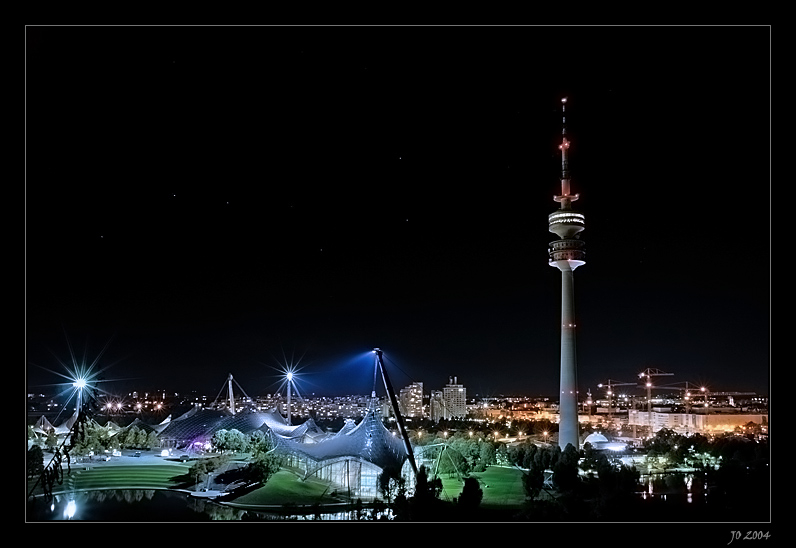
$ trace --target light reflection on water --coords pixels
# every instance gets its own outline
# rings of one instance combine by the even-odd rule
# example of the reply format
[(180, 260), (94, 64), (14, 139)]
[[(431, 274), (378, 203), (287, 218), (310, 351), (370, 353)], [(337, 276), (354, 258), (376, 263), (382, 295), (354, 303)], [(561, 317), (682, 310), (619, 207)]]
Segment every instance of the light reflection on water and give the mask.
[[(191, 497), (187, 493), (163, 490), (146, 490), (126, 489), (122, 490), (103, 490), (58, 494), (49, 502), (40, 497), (28, 501), (26, 519), (30, 522), (56, 521), (159, 522), (265, 520), (297, 520), (350, 521), (360, 519), (373, 519), (368, 510), (357, 515), (357, 511), (344, 511), (288, 515), (240, 509), (216, 503), (207, 499)], [(381, 514), (377, 517), (389, 518), (388, 514)]]
[(171, 491), (127, 489), (123, 490), (101, 490), (85, 492), (65, 493), (54, 495), (52, 500), (48, 502), (40, 497), (28, 501), (26, 519), (30, 521), (59, 521), (64, 520), (87, 521), (209, 521), (211, 517), (195, 504), (195, 500), (184, 493)]
[[(77, 521), (162, 522), (241, 520), (298, 520), (351, 521), (359, 519), (391, 519), (388, 514), (374, 516), (368, 511), (359, 515), (354, 511), (342, 511), (326, 513), (312, 513), (288, 515), (240, 509), (216, 503), (207, 499), (191, 497), (188, 493), (162, 490), (147, 490), (128, 489), (124, 490), (103, 490), (58, 494), (49, 503), (40, 497), (28, 501), (26, 521), (57, 521), (72, 520)], [(645, 488), (638, 495), (644, 500), (655, 498), (666, 501), (706, 502), (709, 489), (702, 475), (690, 473), (642, 474), (641, 483)]]
[(645, 474), (641, 476), (641, 482), (646, 488), (639, 493), (643, 500), (657, 497), (665, 501), (671, 498), (685, 501), (690, 504), (697, 500), (705, 502), (709, 491), (707, 481), (698, 474), (670, 472), (664, 473)]

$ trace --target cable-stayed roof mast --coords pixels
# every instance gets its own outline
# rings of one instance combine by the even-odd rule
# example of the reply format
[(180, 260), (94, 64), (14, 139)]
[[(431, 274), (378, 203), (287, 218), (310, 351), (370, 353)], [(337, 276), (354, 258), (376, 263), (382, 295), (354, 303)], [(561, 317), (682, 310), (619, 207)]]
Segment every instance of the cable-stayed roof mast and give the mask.
[(378, 348), (374, 348), (373, 352), (376, 356), (376, 361), (381, 372), (387, 394), (390, 399), (393, 410), (396, 420), (405, 448), (410, 464), (415, 475), (417, 475), (418, 471), (411, 446), (395, 395), (390, 381), (383, 364), (382, 351)]

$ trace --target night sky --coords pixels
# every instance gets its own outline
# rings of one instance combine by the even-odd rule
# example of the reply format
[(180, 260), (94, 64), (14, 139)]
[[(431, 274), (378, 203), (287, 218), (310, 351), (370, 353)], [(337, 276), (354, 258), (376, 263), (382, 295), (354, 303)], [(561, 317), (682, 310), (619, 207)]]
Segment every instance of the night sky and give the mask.
[(382, 347), (395, 388), (420, 380), (427, 390), (440, 389), (455, 375), (471, 395), (556, 395), (559, 375), (560, 271), (547, 265), (547, 215), (559, 207), (551, 198), (560, 191), (560, 99), (566, 95), (572, 190), (582, 196), (574, 206), (586, 216), (587, 263), (575, 272), (580, 393), (610, 379), (629, 383), (648, 367), (672, 373), (658, 384), (689, 381), (720, 390), (768, 392), (770, 377), (770, 27), (436, 27), (406, 26), (104, 27), (27, 27), (26, 71), (25, 294), (27, 389), (50, 391), (70, 362), (69, 343), (79, 360), (97, 358), (103, 389), (114, 394), (136, 389), (198, 390), (215, 397), (230, 373), (250, 396), (272, 392), (278, 385), (278, 364), (300, 359), (300, 390), (321, 395), (370, 393), (373, 383), (372, 347)]

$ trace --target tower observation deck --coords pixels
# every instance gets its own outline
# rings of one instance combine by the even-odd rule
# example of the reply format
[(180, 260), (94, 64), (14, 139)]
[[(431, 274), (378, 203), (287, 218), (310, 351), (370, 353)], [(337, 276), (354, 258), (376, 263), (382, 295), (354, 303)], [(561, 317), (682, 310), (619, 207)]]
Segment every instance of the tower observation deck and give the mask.
[(562, 101), (562, 141), (559, 147), (561, 151), (561, 194), (554, 197), (554, 201), (560, 203), (560, 208), (548, 216), (549, 232), (556, 234), (560, 239), (549, 243), (549, 265), (558, 268), (562, 275), (561, 347), (559, 445), (562, 450), (570, 443), (575, 449), (579, 449), (578, 415), (578, 404), (574, 301), (574, 270), (585, 263), (585, 242), (580, 239), (580, 234), (585, 228), (585, 216), (572, 208), (572, 203), (578, 200), (579, 194), (571, 194), (568, 158), (569, 143), (566, 133), (566, 118), (565, 113), (566, 97)]

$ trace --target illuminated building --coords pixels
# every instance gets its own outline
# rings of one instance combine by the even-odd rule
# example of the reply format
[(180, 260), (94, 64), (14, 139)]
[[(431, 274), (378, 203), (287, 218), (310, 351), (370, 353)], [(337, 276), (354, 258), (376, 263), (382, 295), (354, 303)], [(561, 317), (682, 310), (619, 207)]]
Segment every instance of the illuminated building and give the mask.
[(400, 390), (399, 401), (401, 413), (406, 417), (423, 417), (423, 382), (413, 382), (412, 384)]
[(429, 411), (430, 419), (436, 423), (444, 418), (445, 406), (443, 396), (443, 392), (438, 390), (432, 390), (430, 396)]
[(467, 414), (466, 401), (466, 388), (462, 385), (458, 383), (457, 377), (453, 377), (449, 379), (449, 384), (443, 388), (443, 399), (444, 403), (443, 418), (449, 419), (454, 418), (465, 418)]
[(555, 196), (553, 200), (560, 203), (560, 209), (548, 216), (549, 231), (557, 235), (560, 239), (549, 244), (549, 265), (561, 270), (562, 282), (560, 385), (559, 444), (563, 450), (569, 443), (578, 450), (579, 446), (578, 417), (578, 393), (577, 386), (574, 290), (574, 270), (585, 263), (585, 242), (579, 239), (579, 233), (585, 229), (585, 217), (580, 213), (572, 209), (572, 203), (578, 199), (579, 195), (570, 193), (570, 178), (567, 154), (570, 143), (567, 139), (565, 113), (566, 97), (562, 101), (562, 141), (559, 147), (561, 151), (561, 195)]
[(742, 431), (747, 424), (752, 423), (768, 428), (768, 415), (760, 413), (718, 413), (710, 414), (703, 412), (680, 413), (664, 412), (650, 412), (635, 410), (628, 410), (628, 425), (649, 428), (651, 420), (653, 434), (663, 429), (668, 429), (680, 433), (690, 433), (713, 434), (735, 432), (737, 428)]

